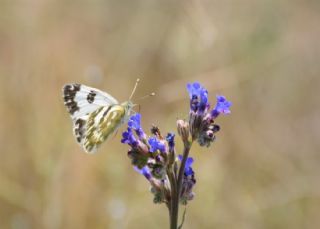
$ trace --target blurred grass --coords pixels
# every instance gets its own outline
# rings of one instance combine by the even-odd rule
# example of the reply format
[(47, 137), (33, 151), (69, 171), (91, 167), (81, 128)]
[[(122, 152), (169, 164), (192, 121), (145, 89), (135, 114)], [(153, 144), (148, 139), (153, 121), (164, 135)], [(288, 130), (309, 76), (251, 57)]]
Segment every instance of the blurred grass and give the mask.
[(0, 228), (166, 228), (168, 219), (165, 207), (154, 205), (145, 180), (133, 171), (126, 156), (127, 147), (120, 144), (120, 134), (102, 146), (99, 154), (92, 156), (82, 153), (72, 135), (70, 119), (63, 106), (61, 95), (61, 85), (71, 82), (83, 83), (108, 91), (121, 101), (126, 100), (137, 77), (142, 78), (137, 97), (155, 90), (157, 97), (140, 102), (145, 130), (154, 123), (159, 125), (163, 132), (174, 130), (176, 117), (187, 117), (188, 105), (185, 84), (191, 81), (200, 81), (208, 87), (212, 102), (216, 93), (224, 94), (233, 102), (232, 115), (219, 119), (222, 129), (214, 146), (208, 149), (195, 147), (192, 152), (196, 159), (195, 167), (197, 178), (196, 197), (188, 207), (185, 228), (319, 228), (320, 192), (319, 174), (320, 148), (319, 72), (320, 4), (316, 1), (240, 1), (149, 1), (144, 0), (132, 1), (101, 0), (87, 1), (2, 1), (0, 5), (0, 115), (1, 119), (0, 140), (1, 159), (0, 164)]

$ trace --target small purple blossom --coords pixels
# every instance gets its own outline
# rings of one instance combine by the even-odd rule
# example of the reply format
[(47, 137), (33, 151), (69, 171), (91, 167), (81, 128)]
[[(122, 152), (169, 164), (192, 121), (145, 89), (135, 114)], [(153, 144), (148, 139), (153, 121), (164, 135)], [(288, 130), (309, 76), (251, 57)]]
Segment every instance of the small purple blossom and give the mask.
[[(195, 160), (191, 157), (188, 157), (185, 164), (185, 168), (184, 172), (185, 176), (194, 175), (194, 171), (193, 171), (192, 167), (191, 167), (194, 161)], [(178, 155), (178, 158), (181, 162), (183, 157), (182, 156), (182, 155)]]
[(209, 107), (208, 100), (208, 91), (197, 82), (189, 84), (187, 84), (187, 89), (189, 93), (190, 101), (190, 107), (192, 111), (197, 112), (195, 111), (204, 112), (207, 107)]
[(165, 152), (166, 151), (165, 148), (165, 144), (155, 137), (150, 137), (148, 141), (148, 142), (150, 146), (150, 152), (154, 152), (158, 150), (161, 152)]
[(175, 134), (173, 133), (168, 133), (166, 137), (166, 139), (168, 143), (170, 149), (173, 149), (175, 145), (174, 138), (175, 138)]
[(215, 118), (220, 114), (229, 114), (231, 113), (230, 108), (232, 104), (230, 101), (226, 100), (226, 98), (224, 96), (218, 95), (215, 97), (217, 98), (217, 102), (215, 108), (211, 111), (211, 115), (214, 119)]
[(146, 137), (146, 135), (143, 130), (141, 126), (141, 114), (137, 113), (133, 115), (132, 115), (129, 120), (128, 122), (128, 126), (133, 129), (134, 129), (140, 140), (141, 139), (145, 139)]
[(121, 143), (124, 143), (129, 145), (133, 147), (137, 146), (138, 144), (138, 142), (134, 136), (131, 128), (128, 128), (127, 131), (123, 132), (122, 136)]
[(147, 166), (145, 166), (141, 169), (137, 168), (139, 167), (134, 166), (134, 169), (138, 172), (146, 177), (146, 179), (150, 180), (152, 177), (150, 170)]
[(140, 125), (141, 121), (141, 114), (137, 113), (133, 115), (132, 115), (129, 120), (128, 122), (128, 126), (133, 129), (137, 129), (141, 127)]
[(187, 85), (187, 89), (189, 93), (190, 99), (192, 99), (194, 95), (199, 96), (200, 94), (200, 93), (202, 86), (201, 87), (200, 83), (196, 82), (194, 83), (190, 83), (192, 84), (188, 83)]

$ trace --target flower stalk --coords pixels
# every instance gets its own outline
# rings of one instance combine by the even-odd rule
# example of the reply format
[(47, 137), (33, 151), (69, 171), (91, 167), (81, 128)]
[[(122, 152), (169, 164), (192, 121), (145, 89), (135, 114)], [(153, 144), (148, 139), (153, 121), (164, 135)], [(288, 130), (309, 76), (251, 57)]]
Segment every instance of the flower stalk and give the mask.
[(181, 163), (179, 170), (177, 179), (173, 180), (172, 182), (172, 186), (176, 188), (172, 191), (172, 198), (170, 220), (170, 229), (177, 229), (178, 227), (179, 206), (179, 201), (181, 194), (181, 189), (183, 174), (184, 176), (185, 165), (190, 151), (191, 145), (186, 144), (184, 147), (184, 151)]

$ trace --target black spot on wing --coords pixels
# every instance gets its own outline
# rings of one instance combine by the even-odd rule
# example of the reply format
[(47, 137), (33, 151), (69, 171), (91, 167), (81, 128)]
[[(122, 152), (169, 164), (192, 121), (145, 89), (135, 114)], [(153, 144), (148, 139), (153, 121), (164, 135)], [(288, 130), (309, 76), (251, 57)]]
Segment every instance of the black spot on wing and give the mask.
[(90, 92), (87, 97), (87, 101), (90, 103), (93, 103), (95, 98), (96, 94), (94, 91), (90, 91)]
[(77, 142), (80, 143), (83, 138), (85, 131), (85, 127), (86, 121), (82, 119), (77, 119), (74, 124), (74, 131)]
[(65, 85), (63, 89), (64, 98), (74, 98), (77, 92), (80, 91), (81, 85), (82, 84), (67, 84), (69, 85)]
[(66, 106), (70, 114), (73, 115), (75, 112), (79, 110), (79, 108), (76, 101), (74, 100), (77, 93), (81, 89), (81, 85), (79, 84), (68, 84), (70, 85), (65, 85), (63, 89), (63, 95), (64, 103)]

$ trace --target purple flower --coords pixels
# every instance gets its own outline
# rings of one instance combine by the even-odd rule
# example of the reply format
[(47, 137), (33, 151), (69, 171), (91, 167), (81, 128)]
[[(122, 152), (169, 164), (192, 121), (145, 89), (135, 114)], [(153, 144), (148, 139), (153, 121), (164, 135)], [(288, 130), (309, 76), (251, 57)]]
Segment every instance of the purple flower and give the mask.
[(133, 147), (136, 147), (138, 144), (138, 142), (134, 136), (131, 128), (128, 128), (127, 131), (123, 132), (121, 142), (125, 144), (127, 144)]
[[(185, 166), (184, 175), (187, 176), (192, 175), (190, 176), (194, 175), (194, 171), (193, 171), (192, 167), (191, 167), (194, 161), (195, 160), (191, 157), (188, 157), (186, 161)], [(182, 160), (182, 155), (178, 155), (178, 158), (181, 162)]]
[(148, 142), (150, 146), (150, 152), (154, 152), (158, 150), (161, 152), (165, 152), (166, 151), (165, 148), (165, 144), (155, 137), (150, 137), (148, 141)]
[(190, 84), (187, 84), (187, 89), (189, 93), (190, 101), (190, 107), (192, 111), (197, 112), (195, 111), (204, 112), (207, 107), (209, 107), (208, 98), (208, 91), (197, 82)]
[[(193, 158), (189, 157), (188, 157), (185, 164), (184, 172), (184, 176), (182, 182), (182, 186), (180, 200), (182, 204), (186, 205), (188, 201), (192, 200), (194, 196), (194, 194), (192, 191), (193, 188), (196, 183), (195, 177), (194, 176), (194, 172), (191, 166), (192, 166), (193, 162), (194, 162)], [(178, 158), (181, 162), (183, 158), (183, 156), (182, 155), (178, 155)]]
[(166, 137), (166, 139), (168, 143), (170, 149), (173, 149), (175, 145), (174, 138), (175, 138), (175, 134), (173, 133), (168, 133)]
[(152, 177), (150, 170), (147, 166), (145, 166), (141, 169), (137, 168), (139, 167), (134, 166), (134, 169), (138, 172), (146, 177), (146, 179), (150, 180)]
[(140, 122), (141, 118), (141, 114), (137, 113), (133, 115), (132, 115), (129, 120), (128, 122), (128, 126), (133, 129), (137, 129), (141, 127), (140, 125), (141, 121)]
[(231, 113), (230, 109), (228, 108), (230, 108), (232, 104), (231, 102), (226, 100), (227, 99), (223, 96), (217, 95), (217, 102), (216, 107), (215, 109), (220, 113), (227, 114)]
[(202, 86), (201, 87), (200, 83), (196, 82), (191, 84), (189, 82), (187, 85), (187, 89), (189, 93), (190, 99), (192, 99), (194, 95), (199, 96), (200, 94), (200, 93)]
[(230, 108), (232, 104), (229, 100), (228, 102), (225, 97), (220, 95), (217, 95), (216, 98), (217, 98), (217, 102), (215, 108), (211, 111), (211, 115), (214, 119), (215, 118), (220, 114), (230, 114), (231, 112), (229, 108)]
[(146, 137), (146, 135), (141, 127), (141, 114), (137, 113), (133, 115), (132, 115), (129, 120), (128, 122), (128, 126), (133, 129), (134, 129), (140, 140), (141, 139), (145, 139)]

